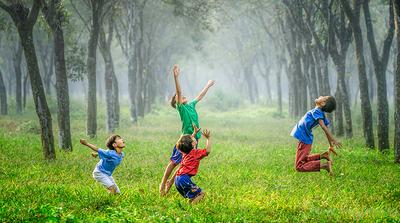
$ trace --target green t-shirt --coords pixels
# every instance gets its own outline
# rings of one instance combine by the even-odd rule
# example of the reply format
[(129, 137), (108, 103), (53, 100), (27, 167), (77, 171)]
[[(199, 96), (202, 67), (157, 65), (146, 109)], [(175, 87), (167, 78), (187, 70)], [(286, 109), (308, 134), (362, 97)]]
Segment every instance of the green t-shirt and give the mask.
[[(190, 102), (185, 104), (181, 104), (177, 103), (176, 109), (177, 109), (180, 115), (181, 120), (182, 124), (182, 133), (185, 134), (192, 134), (194, 130), (192, 124), (193, 123), (199, 128), (200, 128), (199, 124), (198, 115), (195, 107), (198, 101), (195, 98), (194, 100)], [(201, 132), (198, 132), (195, 138), (198, 139), (201, 137)]]

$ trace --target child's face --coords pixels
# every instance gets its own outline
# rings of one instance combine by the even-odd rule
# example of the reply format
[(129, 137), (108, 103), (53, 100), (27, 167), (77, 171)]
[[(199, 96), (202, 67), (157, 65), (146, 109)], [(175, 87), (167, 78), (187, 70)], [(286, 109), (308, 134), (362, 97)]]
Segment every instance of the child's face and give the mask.
[[(188, 99), (184, 96), (182, 94), (180, 103), (183, 104), (187, 103), (188, 101)], [(176, 95), (176, 100), (177, 102), (178, 98)]]
[(116, 139), (113, 145), (115, 147), (121, 148), (121, 149), (125, 147), (125, 143), (123, 138), (116, 138)]
[(322, 96), (318, 97), (316, 100), (315, 98), (315, 103), (318, 107), (322, 107), (325, 106), (326, 102), (329, 97), (330, 96)]

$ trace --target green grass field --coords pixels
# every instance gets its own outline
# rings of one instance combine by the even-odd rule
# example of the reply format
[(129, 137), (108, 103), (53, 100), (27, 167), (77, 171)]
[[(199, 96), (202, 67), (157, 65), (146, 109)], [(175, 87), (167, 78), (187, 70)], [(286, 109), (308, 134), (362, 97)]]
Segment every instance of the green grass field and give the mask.
[[(225, 112), (213, 112), (199, 106), (198, 110), (202, 128), (211, 129), (213, 140), (212, 154), (201, 162), (199, 172), (193, 179), (206, 193), (205, 199), (197, 205), (191, 206), (173, 187), (167, 197), (159, 197), (158, 187), (173, 146), (180, 134), (180, 122), (177, 112), (164, 106), (148, 115), (135, 126), (130, 126), (127, 108), (122, 109), (121, 127), (117, 132), (126, 139), (125, 158), (113, 175), (122, 192), (121, 196), (111, 196), (90, 176), (98, 160), (90, 156), (91, 150), (78, 144), (80, 138), (85, 136), (85, 108), (75, 108), (71, 118), (74, 149), (70, 154), (57, 150), (57, 160), (50, 162), (43, 160), (36, 115), (29, 112), (20, 117), (14, 115), (0, 118), (0, 222), (30, 221), (35, 222), (186, 222), (311, 222), (400, 222), (400, 166), (393, 163), (393, 154), (382, 155), (378, 152), (363, 148), (363, 140), (356, 120), (356, 137), (351, 140), (342, 140), (344, 149), (338, 150), (339, 156), (334, 157), (334, 177), (330, 178), (326, 172), (314, 173), (298, 173), (293, 170), (296, 141), (288, 135), (296, 120), (277, 117), (272, 108), (255, 107)], [(327, 142), (321, 130), (316, 128), (313, 152), (320, 152), (327, 149)], [(99, 114), (99, 130), (97, 138), (88, 141), (103, 147), (107, 135), (104, 129), (104, 114)], [(199, 146), (204, 146), (205, 141), (202, 137)], [(54, 128), (56, 128), (56, 116), (53, 116)]]

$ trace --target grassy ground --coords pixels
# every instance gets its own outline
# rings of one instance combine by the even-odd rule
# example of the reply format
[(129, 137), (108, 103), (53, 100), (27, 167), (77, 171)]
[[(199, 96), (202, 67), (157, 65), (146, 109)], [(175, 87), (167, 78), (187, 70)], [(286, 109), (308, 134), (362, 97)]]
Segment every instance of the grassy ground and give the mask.
[[(202, 127), (211, 129), (213, 137), (213, 150), (209, 157), (202, 160), (198, 175), (192, 179), (206, 192), (206, 199), (193, 207), (173, 188), (167, 197), (159, 197), (158, 186), (173, 146), (179, 136), (180, 127), (178, 114), (173, 109), (165, 108), (153, 112), (135, 126), (130, 126), (126, 107), (122, 112), (121, 128), (117, 131), (126, 139), (125, 159), (113, 174), (122, 192), (121, 196), (111, 196), (92, 178), (91, 173), (97, 161), (91, 157), (89, 149), (79, 145), (79, 138), (85, 137), (85, 109), (76, 107), (72, 115), (73, 152), (65, 153), (57, 150), (57, 159), (51, 162), (43, 161), (36, 115), (30, 113), (20, 116), (0, 117), (0, 222), (28, 221), (97, 222), (117, 222), (121, 221), (144, 222), (278, 222), (347, 222), (351, 221), (374, 222), (400, 222), (400, 166), (393, 164), (392, 154), (385, 155), (363, 148), (362, 138), (358, 135), (353, 140), (343, 140), (344, 147), (334, 159), (334, 177), (330, 178), (326, 172), (316, 173), (296, 173), (293, 168), (296, 143), (288, 134), (296, 120), (278, 118), (272, 109), (257, 107), (225, 112), (209, 112), (204, 108), (198, 108)], [(88, 141), (102, 147), (107, 136), (104, 130), (104, 115), (100, 114), (98, 138)], [(326, 151), (327, 143), (320, 129), (316, 129), (314, 152)], [(200, 147), (206, 142), (201, 138)]]

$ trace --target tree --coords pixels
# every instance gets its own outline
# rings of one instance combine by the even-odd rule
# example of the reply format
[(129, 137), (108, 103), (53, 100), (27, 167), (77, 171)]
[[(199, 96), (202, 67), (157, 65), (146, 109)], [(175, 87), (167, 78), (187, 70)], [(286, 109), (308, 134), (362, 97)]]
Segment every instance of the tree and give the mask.
[(43, 4), (42, 0), (38, 0), (33, 2), (32, 8), (30, 9), (20, 2), (13, 3), (8, 5), (1, 1), (0, 2), (0, 7), (10, 15), (17, 28), (27, 63), (31, 85), (35, 106), (36, 112), (38, 116), (41, 128), (41, 135), (43, 152), (46, 159), (55, 159), (56, 157), (54, 147), (54, 141), (52, 129), (52, 121), (50, 112), (47, 103), (39, 70), (33, 39), (33, 28), (37, 20), (38, 15)]
[[(59, 146), (64, 150), (72, 151), (72, 145), (70, 129), (69, 97), (68, 79), (67, 76), (65, 60), (65, 52), (63, 28), (64, 16), (63, 11), (62, 4), (61, 0), (49, 0), (44, 2), (44, 6), (42, 10), (46, 20), (52, 31), (53, 37), (53, 51), (55, 67), (56, 85), (56, 89), (58, 109), (59, 142)], [(52, 59), (49, 63), (53, 63)]]
[(104, 4), (104, 0), (90, 0), (89, 4), (91, 8), (92, 16), (92, 21), (90, 31), (90, 35), (88, 43), (87, 71), (88, 73), (88, 87), (87, 110), (87, 135), (90, 137), (95, 137), (97, 129), (97, 112), (96, 83), (96, 55), (99, 36), (101, 23), (100, 18), (102, 14)]
[(397, 53), (396, 58), (397, 62), (397, 66), (395, 74), (395, 82), (394, 80), (395, 93), (394, 98), (395, 96), (395, 109), (394, 120), (395, 126), (394, 147), (395, 162), (400, 164), (400, 49), (400, 14), (400, 1), (393, 1), (394, 7), (394, 15), (396, 19), (394, 19), (395, 23), (396, 36), (397, 48)]
[(7, 92), (4, 84), (3, 77), (1, 70), (0, 71), (0, 114), (3, 115), (7, 115), (8, 113), (7, 96)]
[(370, 47), (372, 60), (374, 65), (375, 75), (377, 82), (377, 95), (378, 99), (377, 102), (378, 120), (377, 124), (378, 138), (378, 147), (381, 152), (388, 151), (390, 146), (389, 143), (389, 108), (387, 96), (386, 75), (386, 71), (388, 63), (390, 52), (391, 47), (394, 34), (394, 22), (393, 7), (392, 0), (389, 0), (389, 25), (386, 37), (384, 41), (382, 53), (380, 56), (376, 45), (374, 31), (370, 13), (369, 8), (369, 0), (364, 0), (363, 8), (365, 21), (367, 30), (367, 37)]
[(374, 148), (374, 142), (372, 120), (372, 111), (369, 97), (368, 88), (368, 83), (365, 64), (363, 44), (362, 32), (360, 24), (360, 9), (362, 5), (363, 0), (353, 0), (353, 10), (347, 0), (340, 0), (341, 4), (346, 15), (351, 25), (353, 31), (353, 35), (355, 42), (356, 53), (358, 72), (359, 85), (360, 89), (361, 107), (364, 137), (366, 142), (366, 146), (370, 148)]

